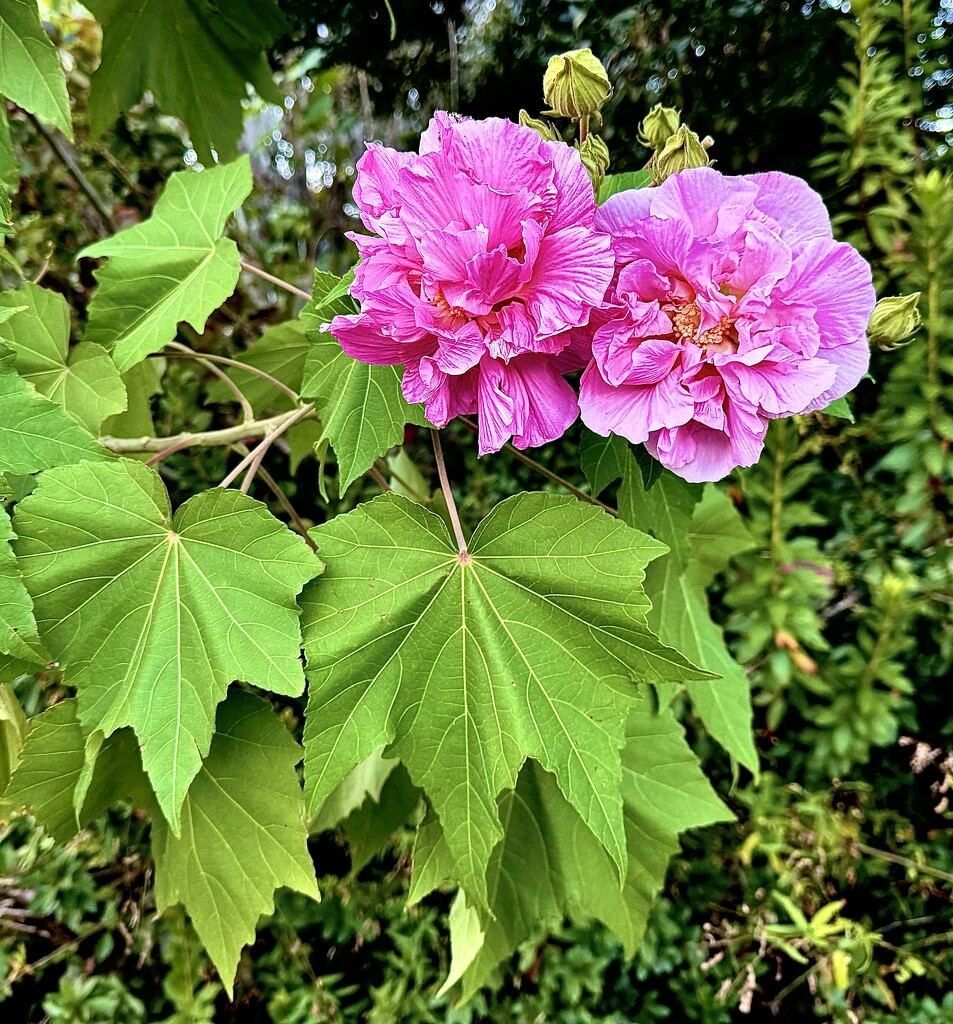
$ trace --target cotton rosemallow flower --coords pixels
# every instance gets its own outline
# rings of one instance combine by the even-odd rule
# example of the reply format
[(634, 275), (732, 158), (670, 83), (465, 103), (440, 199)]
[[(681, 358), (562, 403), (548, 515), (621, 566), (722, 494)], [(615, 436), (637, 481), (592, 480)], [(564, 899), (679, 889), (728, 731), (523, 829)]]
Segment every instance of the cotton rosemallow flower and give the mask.
[(618, 269), (604, 309), (589, 324), (593, 356), (581, 379), (580, 403), (583, 422), (599, 435), (618, 434), (645, 447), (664, 465), (689, 482), (711, 481), (759, 460), (769, 419), (821, 409), (853, 388), (867, 370), (870, 350), (864, 332), (875, 303), (870, 267), (853, 247), (833, 240), (829, 217), (820, 197), (801, 180), (779, 172), (730, 177), (709, 168), (694, 168), (672, 176), (660, 186), (615, 194), (597, 211), (596, 228), (611, 234)]
[(578, 415), (577, 396), (561, 374), (584, 366), (589, 354), (579, 361), (570, 336), (601, 303), (615, 268), (608, 236), (594, 231), (595, 204), (591, 182), (578, 153), (564, 143), (545, 141), (533, 129), (500, 119), (468, 120), (438, 112), (422, 136), (418, 155), (371, 144), (358, 163), (354, 194), (364, 225), (379, 237), (351, 234), (361, 256), (351, 293), (361, 304), (360, 314), (336, 317), (329, 326), (347, 354), (368, 364), (404, 365), (403, 392), (409, 402), (424, 402), (427, 420), (441, 428), (457, 415), (479, 413), (479, 454), (499, 450), (511, 437), (518, 448), (540, 445), (561, 436)]

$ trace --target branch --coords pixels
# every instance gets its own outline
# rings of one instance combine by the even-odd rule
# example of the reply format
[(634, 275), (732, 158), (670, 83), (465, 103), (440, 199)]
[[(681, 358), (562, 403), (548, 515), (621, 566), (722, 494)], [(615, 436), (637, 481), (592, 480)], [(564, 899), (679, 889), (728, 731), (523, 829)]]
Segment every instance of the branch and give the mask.
[[(145, 452), (162, 452), (175, 445), (176, 450), (187, 447), (207, 447), (228, 446), (250, 438), (265, 437), (288, 419), (289, 412), (264, 419), (247, 421), (233, 427), (194, 433), (182, 433), (166, 437), (119, 438), (108, 436), (99, 438), (99, 443), (108, 450), (121, 455)], [(314, 409), (313, 405), (305, 408), (311, 414)]]
[(241, 269), (258, 277), (290, 293), (300, 297), (306, 301), (310, 301), (312, 297), (309, 293), (289, 283), (250, 263), (243, 259), (239, 259), (239, 264)]

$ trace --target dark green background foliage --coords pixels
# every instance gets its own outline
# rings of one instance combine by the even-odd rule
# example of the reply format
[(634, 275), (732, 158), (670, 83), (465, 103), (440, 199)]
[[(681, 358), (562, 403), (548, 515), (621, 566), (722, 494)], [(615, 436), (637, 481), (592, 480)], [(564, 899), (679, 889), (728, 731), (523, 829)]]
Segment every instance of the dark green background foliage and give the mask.
[[(388, 1022), (472, 1022), (853, 1021), (937, 1024), (953, 1019), (953, 814), (947, 801), (953, 777), (953, 526), (953, 409), (950, 47), (953, 8), (920, 1), (838, 3), (601, 2), (481, 3), (347, 2), (331, 5), (285, 0), (269, 58), (284, 106), (251, 100), (240, 148), (250, 151), (257, 189), (230, 231), (244, 255), (307, 289), (312, 265), (341, 274), (354, 258), (343, 232), (358, 227), (349, 192), (364, 137), (409, 147), (435, 107), (453, 104), (477, 117), (539, 111), (541, 71), (552, 52), (587, 44), (605, 60), (615, 87), (604, 126), (615, 172), (638, 169), (648, 154), (637, 144), (637, 123), (655, 101), (680, 106), (693, 129), (713, 136), (720, 169), (737, 173), (770, 168), (806, 175), (835, 213), (835, 231), (871, 259), (880, 295), (920, 292), (923, 325), (902, 349), (874, 350), (871, 373), (851, 399), (855, 423), (818, 415), (773, 424), (761, 463), (722, 484), (752, 537), (711, 589), (713, 611), (751, 682), (763, 776), (739, 775), (683, 708), (691, 742), (739, 820), (686, 835), (634, 961), (602, 927), (566, 927), (523, 948), (473, 1001), (461, 1007), (436, 993), (448, 969), (447, 898), (437, 894), (407, 909), (408, 862), (417, 796), (398, 772), (382, 790), (383, 819), (360, 807), (332, 832), (315, 828), (311, 843), (323, 901), (283, 893), (242, 962), (231, 1002), (182, 916), (156, 917), (145, 819), (136, 810), (114, 811), (63, 847), (22, 816), (0, 828), (0, 1015), (4, 1020), (56, 1024)], [(156, 104), (138, 102), (98, 139), (89, 137), (89, 81), (99, 56), (98, 30), (80, 7), (61, 2), (45, 25), (67, 60), (75, 144), (4, 102), (19, 168), (0, 168), (14, 202), (0, 285), (18, 287), (19, 272), (66, 296), (81, 322), (95, 284), (77, 250), (149, 214), (168, 174), (197, 159), (185, 126)], [(237, 409), (228, 390), (195, 361), (165, 358), (162, 394), (143, 377), (130, 416), (160, 436), (234, 423)], [(336, 467), (306, 455), (314, 439), (303, 427), (269, 457), (268, 469), (310, 525), (377, 493), (366, 476), (338, 495)], [(497, 501), (521, 489), (557, 488), (505, 453), (478, 461), (470, 431), (455, 424), (444, 442), (464, 517), (471, 526)], [(295, 297), (247, 275), (193, 347), (232, 358), (298, 310)], [(161, 468), (175, 504), (216, 483), (226, 470), (223, 450), (170, 455)], [(431, 454), (411, 426), (404, 449), (379, 467), (394, 484), (428, 496), (435, 481)], [(581, 487), (579, 428), (533, 457)], [(17, 678), (16, 692), (29, 717), (62, 694), (55, 673)], [(281, 712), (293, 731), (301, 727), (301, 706), (288, 699)], [(252, 493), (285, 515), (260, 480)], [(612, 482), (600, 497), (611, 505), (623, 499)]]

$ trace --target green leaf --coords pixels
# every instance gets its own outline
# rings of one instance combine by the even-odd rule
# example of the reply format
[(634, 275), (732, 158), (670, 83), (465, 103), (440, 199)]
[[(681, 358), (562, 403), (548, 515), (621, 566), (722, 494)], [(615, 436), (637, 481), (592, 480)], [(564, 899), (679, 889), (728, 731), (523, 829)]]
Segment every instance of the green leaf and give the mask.
[(845, 396), (832, 401), (828, 406), (818, 411), (825, 415), (845, 419), (852, 423), (856, 421)]
[(335, 316), (355, 312), (356, 308), (347, 291), (353, 276), (341, 278), (316, 270), (312, 299), (302, 310), (300, 316), (310, 344), (303, 376), (302, 394), (315, 401), (318, 416), (333, 447), (339, 464), (339, 490), (342, 495), (350, 484), (391, 448), (403, 442), (405, 424), (410, 423), (426, 425), (421, 409), (408, 404), (402, 396), (400, 368), (392, 366), (372, 366), (351, 359), (332, 335), (320, 329)]
[(754, 539), (730, 498), (714, 484), (705, 484), (701, 499), (693, 510), (690, 529), (692, 559), (688, 571), (689, 579), (702, 588), (707, 588), (719, 573), (726, 569), (731, 558), (755, 547)]
[(303, 801), (295, 769), (302, 751), (261, 698), (237, 691), (219, 708), (217, 729), (209, 754), (186, 797), (181, 836), (177, 838), (163, 822), (154, 823), (153, 848), (156, 865), (156, 903), (160, 912), (180, 902), (219, 972), (229, 996), (242, 947), (253, 942), (258, 919), (274, 911), (274, 891), (282, 885), (317, 899), (318, 893), (313, 865), (307, 849)]
[(630, 447), (626, 439), (618, 435), (603, 437), (588, 430), (584, 430), (579, 450), (581, 468), (586, 477), (593, 495), (598, 496), (611, 484), (622, 477)]
[(91, 80), (90, 115), (92, 132), (97, 137), (111, 126), (121, 112), (137, 104), (145, 92), (151, 91), (163, 113), (179, 117), (186, 123), (192, 144), (202, 162), (213, 163), (213, 150), (220, 161), (234, 159), (242, 129), (242, 102), (247, 96), (246, 82), (251, 83), (264, 99), (277, 103), (282, 102), (263, 53), (287, 26), (274, 0), (229, 0), (225, 4), (202, 0), (91, 0), (86, 4), (103, 28), (102, 59)]
[[(162, 360), (148, 359), (136, 364), (121, 376), (127, 396), (127, 407), (125, 411), (109, 418), (101, 426), (101, 435), (124, 438), (134, 437), (155, 436), (155, 428), (152, 416), (152, 397), (162, 391), (161, 381), (164, 365)], [(132, 456), (146, 462), (152, 456), (148, 453)]]
[(436, 810), (455, 863), (456, 878), (475, 904), (486, 900), (485, 869), (502, 832), (495, 798), (515, 784), (518, 768), (528, 755), (556, 774), (560, 787), (622, 871), (625, 861), (619, 780), (619, 749), (627, 710), (638, 696), (632, 681), (694, 675), (692, 667), (644, 626), (649, 606), (641, 588), (646, 564), (664, 547), (588, 505), (555, 495), (523, 494), (499, 504), (474, 532), (468, 555), (460, 556), (441, 517), (398, 495), (385, 495), (312, 531), (328, 575), (303, 596), (303, 628), (311, 683), (305, 735), (306, 787), (311, 808), (319, 807), (348, 771), (379, 747), (400, 760)]
[(601, 205), (611, 196), (619, 192), (646, 187), (653, 183), (652, 173), (648, 170), (637, 171), (605, 176), (599, 191), (598, 202)]
[(352, 875), (360, 871), (380, 852), (386, 848), (395, 832), (406, 823), (420, 803), (421, 793), (413, 784), (403, 766), (398, 763), (384, 783), (380, 793), (376, 799), (371, 795), (340, 824), (348, 842)]
[[(247, 350), (237, 357), (239, 361), (272, 376), (295, 392), (300, 394), (305, 361), (310, 345), (298, 320), (270, 326)], [(235, 367), (229, 370), (227, 375), (244, 394), (258, 414), (279, 412), (292, 409), (295, 405), (289, 396), (258, 374)], [(209, 399), (220, 402), (235, 402), (234, 394), (223, 381), (217, 381), (208, 389)]]
[(385, 758), (381, 749), (375, 751), (353, 768), (335, 788), (312, 817), (308, 830), (313, 834), (331, 829), (338, 825), (352, 813), (360, 808), (369, 797), (376, 802), (380, 801), (382, 790), (388, 778), (399, 763), (397, 759)]
[[(220, 237), (228, 216), (241, 205), (253, 187), (248, 157), (243, 157), (235, 162), (201, 172), (185, 171), (172, 174), (149, 220), (83, 249), (79, 257), (111, 257), (95, 274), (99, 286), (89, 307), (89, 323), (85, 339), (109, 348), (120, 371), (124, 372), (174, 338), (179, 322), (188, 322), (196, 331), (203, 332), (207, 317), (231, 295), (239, 278), (239, 254), (234, 241)], [(149, 52), (159, 52), (152, 43)]]
[(78, 721), (75, 700), (64, 700), (32, 720), (20, 764), (8, 793), (8, 804), (28, 807), (42, 825), (61, 842), (73, 837), (79, 825), (91, 821), (120, 800), (146, 809), (153, 817), (152, 849), (156, 868), (156, 904), (161, 913), (181, 903), (219, 972), (229, 994), (241, 948), (253, 940), (258, 918), (273, 911), (273, 892), (284, 885), (317, 899), (314, 869), (307, 850), (302, 796), (295, 769), (301, 750), (264, 701), (250, 694), (235, 690), (218, 709), (217, 729), (209, 752), (184, 801), (182, 834), (177, 838), (156, 809), (133, 736), (128, 729), (120, 730), (96, 748), (89, 784), (78, 820), (72, 806), (88, 748)]
[(100, 345), (85, 341), (69, 350), (70, 318), (69, 307), (62, 295), (29, 283), (19, 290), (0, 294), (0, 323), (4, 310), (25, 303), (28, 309), (0, 328), (0, 337), (14, 354), (14, 365), (19, 374), (32, 383), (39, 393), (54, 401), (92, 433), (98, 432), (104, 419), (126, 409), (126, 393), (118, 370), (108, 352)]
[(241, 679), (279, 693), (296, 696), (303, 687), (296, 594), (321, 566), (302, 540), (271, 516), (263, 504), (232, 490), (213, 489), (188, 500), (173, 517), (158, 473), (127, 459), (110, 465), (83, 464), (47, 472), (34, 492), (16, 507), (16, 550), (25, 585), (33, 597), (40, 637), (78, 691), (82, 725), (88, 733), (100, 728), (107, 737), (122, 726), (132, 726), (142, 744), (144, 764), (164, 814), (178, 832), (183, 798), (210, 746), (216, 708), (233, 679)]
[(2, 798), (8, 787), (12, 776), (20, 760), (22, 748), (27, 734), (27, 722), (22, 708), (11, 686), (6, 683), (0, 683), (0, 814), (4, 813), (3, 809), (5, 803)]
[(56, 466), (65, 465), (83, 460), (107, 460), (113, 457), (98, 444), (95, 438), (60, 407), (42, 396), (14, 370), (12, 353), (0, 354), (0, 473), (29, 474)]
[[(750, 541), (745, 530), (736, 538), (725, 524), (726, 510), (714, 497), (702, 502), (702, 489), (664, 471), (651, 491), (646, 491), (634, 461), (627, 467), (619, 494), (619, 512), (625, 521), (646, 529), (669, 546), (671, 553), (647, 569), (645, 587), (653, 605), (647, 621), (661, 639), (695, 663), (722, 677), (711, 681), (686, 680), (686, 689), (700, 718), (713, 737), (734, 757), (756, 774), (759, 759), (753, 743), (750, 687), (745, 672), (729, 653), (720, 628), (711, 620), (705, 587), (717, 572), (711, 568)], [(722, 532), (707, 532), (703, 517), (715, 509), (722, 522)], [(698, 545), (712, 545), (699, 557)], [(697, 518), (692, 517), (696, 507), (701, 511)]]
[(33, 610), (33, 602), (24, 586), (16, 559), (10, 543), (15, 537), (7, 510), (0, 506), (0, 589), (3, 599), (0, 609), (0, 652), (8, 654), (15, 658), (44, 665), (50, 660), (45, 654), (39, 641)]
[(3, 0), (0, 10), (0, 93), (44, 122), (60, 129), (68, 138), (72, 139), (69, 101), (64, 73), (55, 48), (43, 29), (36, 0)]
[(77, 823), (73, 805), (73, 792), (84, 763), (83, 737), (77, 722), (75, 700), (64, 700), (30, 720), (18, 767), (4, 796), (5, 803), (12, 808), (26, 807), (58, 842), (66, 842), (76, 834)]
[[(687, 829), (732, 819), (732, 815), (711, 788), (670, 712), (655, 713), (640, 705), (631, 712), (626, 728), (621, 786), (628, 862), (621, 890), (612, 861), (561, 794), (553, 777), (531, 760), (521, 770), (516, 789), (499, 797), (500, 814), (505, 826), (505, 836), (493, 853), (487, 874), (491, 915), (477, 910), (475, 921), (458, 911), (458, 922), (451, 921), (454, 960), (464, 965), (462, 999), (472, 998), (496, 965), (541, 928), (557, 926), (566, 915), (582, 921), (594, 918), (608, 926), (622, 941), (627, 957), (634, 955), (641, 941), (651, 904), (663, 884), (669, 860), (678, 848), (677, 834)], [(424, 843), (442, 843), (432, 824), (423, 833)], [(424, 850), (429, 859), (446, 859), (439, 851)]]

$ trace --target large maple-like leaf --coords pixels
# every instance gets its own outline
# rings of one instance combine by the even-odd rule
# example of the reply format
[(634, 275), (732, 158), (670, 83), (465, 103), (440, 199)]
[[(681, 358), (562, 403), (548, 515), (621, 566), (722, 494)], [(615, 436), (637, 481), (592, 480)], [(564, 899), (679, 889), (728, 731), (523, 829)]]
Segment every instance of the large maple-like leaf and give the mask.
[(80, 257), (111, 257), (95, 274), (99, 286), (90, 305), (86, 339), (111, 349), (116, 365), (122, 373), (174, 338), (179, 322), (188, 322), (196, 331), (203, 332), (207, 317), (231, 295), (239, 278), (239, 255), (234, 241), (220, 237), (228, 217), (251, 192), (252, 180), (247, 156), (234, 162), (198, 173), (189, 170), (172, 174), (149, 220), (82, 249)]
[(660, 642), (644, 623), (649, 604), (641, 587), (645, 565), (665, 547), (588, 505), (552, 495), (528, 494), (499, 504), (475, 531), (468, 554), (460, 556), (442, 519), (401, 496), (386, 495), (312, 532), (329, 572), (302, 600), (311, 687), (305, 736), (306, 787), (312, 809), (317, 809), (350, 769), (386, 743), (388, 756), (398, 756), (436, 809), (456, 866), (456, 878), (476, 902), (486, 901), (486, 862), (502, 834), (496, 797), (514, 786), (520, 765), (530, 755), (555, 774), (560, 788), (622, 872), (625, 864), (625, 841), (619, 783), (624, 721), (637, 693), (632, 681), (694, 675), (688, 662)]
[[(488, 909), (480, 911), (458, 901), (450, 920), (454, 959), (448, 985), (462, 979), (464, 999), (472, 996), (494, 967), (536, 932), (557, 926), (566, 916), (601, 920), (620, 938), (629, 957), (636, 953), (653, 900), (662, 886), (670, 857), (678, 850), (677, 834), (690, 828), (732, 819), (732, 814), (716, 795), (684, 739), (683, 731), (667, 710), (657, 714), (647, 705), (634, 707), (626, 725), (621, 784), (627, 853), (625, 876), (621, 887), (612, 861), (559, 790), (554, 777), (531, 760), (522, 768), (516, 788), (498, 798), (505, 836), (493, 852), (487, 871)], [(439, 825), (432, 818), (420, 831), (416, 847), (412, 899), (416, 900), (446, 879), (453, 864)]]
[(92, 433), (98, 432), (103, 420), (126, 409), (126, 392), (119, 372), (109, 353), (99, 344), (84, 342), (69, 349), (70, 323), (69, 307), (64, 298), (56, 292), (28, 283), (21, 289), (0, 294), (0, 308), (28, 307), (0, 326), (0, 338), (14, 354), (14, 365), (18, 373), (33, 385), (39, 393), (54, 401)]
[[(75, 700), (64, 700), (32, 720), (21, 760), (5, 798), (8, 805), (28, 807), (45, 828), (63, 842), (113, 804), (124, 800), (153, 814), (152, 850), (156, 869), (156, 902), (160, 911), (181, 903), (229, 991), (242, 946), (253, 941), (258, 918), (273, 911), (273, 892), (282, 885), (317, 898), (314, 870), (307, 848), (302, 796), (295, 769), (301, 750), (265, 702), (247, 693), (234, 692), (218, 710), (216, 734), (208, 754), (185, 799), (181, 836), (175, 836), (155, 806), (132, 733), (123, 728), (97, 747), (94, 763), (87, 760), (89, 747), (78, 721)], [(76, 798), (82, 775), (89, 774), (85, 790)]]
[(53, 124), (72, 140), (70, 109), (65, 77), (55, 48), (43, 29), (36, 0), (4, 0), (0, 8), (0, 93), (39, 118), (43, 122)]
[(302, 540), (273, 518), (263, 504), (232, 490), (212, 489), (189, 500), (172, 517), (166, 492), (158, 475), (140, 464), (125, 460), (109, 465), (82, 464), (46, 472), (36, 490), (17, 506), (15, 549), (25, 585), (32, 596), (40, 637), (78, 691), (83, 728), (108, 735), (124, 726), (133, 726), (143, 747), (143, 761), (163, 812), (178, 832), (183, 798), (209, 749), (217, 707), (232, 680), (241, 679), (282, 694), (297, 695), (303, 687), (296, 594), (321, 566)]
[(720, 628), (711, 618), (705, 588), (733, 554), (750, 546), (750, 538), (728, 499), (713, 486), (702, 488), (685, 482), (668, 471), (662, 474), (651, 489), (645, 489), (635, 459), (629, 459), (619, 494), (619, 511), (624, 520), (646, 529), (670, 547), (670, 554), (648, 569), (645, 586), (654, 604), (648, 620), (662, 639), (721, 678), (710, 681), (685, 681), (695, 709), (711, 735), (734, 757), (753, 772), (758, 771), (758, 756), (753, 742), (750, 686), (743, 668), (731, 657)]
[(90, 114), (92, 131), (97, 136), (110, 127), (120, 113), (139, 102), (146, 90), (152, 93), (163, 113), (179, 117), (186, 123), (192, 144), (202, 162), (212, 163), (214, 150), (220, 160), (234, 159), (242, 127), (242, 102), (247, 96), (246, 82), (250, 82), (264, 99), (280, 104), (282, 98), (273, 81), (264, 52), (287, 25), (273, 0), (229, 0), (225, 4), (202, 0), (90, 0), (86, 4), (103, 27), (102, 60), (92, 79)]
[(315, 401), (318, 416), (336, 455), (340, 469), (339, 488), (341, 493), (377, 459), (403, 440), (406, 423), (426, 424), (421, 407), (408, 404), (402, 395), (400, 367), (366, 365), (347, 355), (333, 335), (321, 329), (335, 316), (355, 312), (356, 307), (347, 290), (353, 277), (338, 278), (331, 274), (315, 271), (312, 299), (301, 311), (300, 317), (310, 343), (302, 381), (302, 394)]
[(98, 444), (94, 437), (58, 405), (39, 394), (32, 385), (13, 369), (13, 352), (0, 352), (0, 473), (29, 474), (53, 467), (85, 460), (111, 459), (110, 454)]

